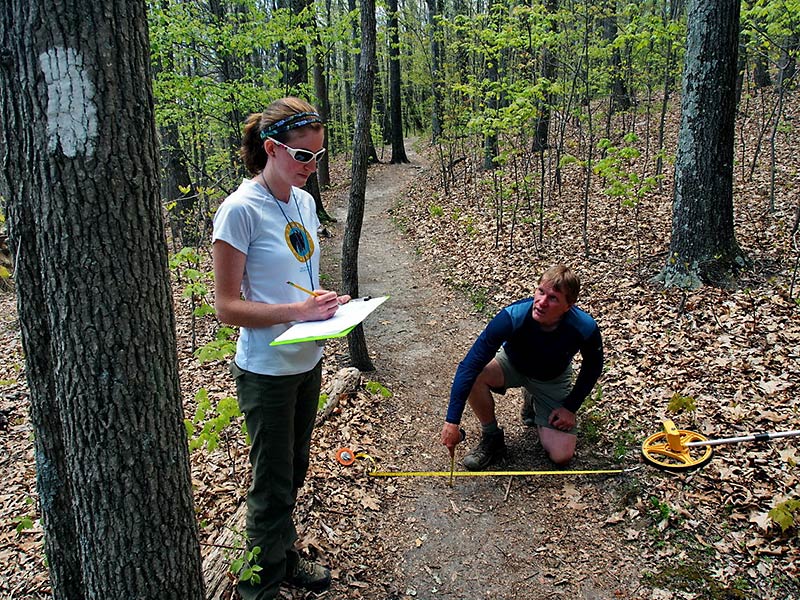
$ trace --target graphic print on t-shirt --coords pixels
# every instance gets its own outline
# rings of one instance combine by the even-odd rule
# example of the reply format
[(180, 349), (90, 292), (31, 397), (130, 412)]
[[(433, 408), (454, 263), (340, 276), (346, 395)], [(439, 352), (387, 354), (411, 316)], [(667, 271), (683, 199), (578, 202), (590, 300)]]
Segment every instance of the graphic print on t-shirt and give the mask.
[(311, 259), (314, 253), (314, 244), (312, 239), (302, 224), (291, 220), (287, 225), (285, 231), (285, 236), (287, 244), (297, 259), (299, 261), (304, 263)]

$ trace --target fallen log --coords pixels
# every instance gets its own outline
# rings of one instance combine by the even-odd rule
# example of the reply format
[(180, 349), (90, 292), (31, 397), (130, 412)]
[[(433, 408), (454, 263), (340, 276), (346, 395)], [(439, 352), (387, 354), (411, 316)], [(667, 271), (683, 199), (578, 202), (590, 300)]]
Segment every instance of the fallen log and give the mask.
[(205, 556), (203, 562), (203, 572), (206, 585), (206, 600), (231, 600), (238, 597), (235, 593), (236, 578), (230, 571), (231, 562), (242, 555), (245, 538), (245, 524), (247, 505), (243, 500)]
[(360, 382), (360, 372), (357, 368), (351, 367), (346, 367), (339, 370), (330, 383), (322, 393), (327, 393), (328, 397), (325, 404), (318, 414), (316, 424), (318, 425), (328, 418), (333, 411), (338, 405), (341, 399), (355, 393)]

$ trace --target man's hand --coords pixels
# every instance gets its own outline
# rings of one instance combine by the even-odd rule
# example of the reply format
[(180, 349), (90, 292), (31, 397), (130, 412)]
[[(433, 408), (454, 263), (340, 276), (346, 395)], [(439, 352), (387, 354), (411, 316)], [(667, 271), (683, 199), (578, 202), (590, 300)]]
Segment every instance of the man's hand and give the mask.
[(448, 448), (449, 454), (453, 455), (457, 444), (463, 440), (463, 438), (458, 425), (446, 422), (445, 421), (441, 434), (441, 443)]
[(570, 431), (575, 427), (576, 421), (576, 414), (565, 408), (561, 407), (552, 411), (549, 417), (549, 424), (556, 429), (563, 431)]

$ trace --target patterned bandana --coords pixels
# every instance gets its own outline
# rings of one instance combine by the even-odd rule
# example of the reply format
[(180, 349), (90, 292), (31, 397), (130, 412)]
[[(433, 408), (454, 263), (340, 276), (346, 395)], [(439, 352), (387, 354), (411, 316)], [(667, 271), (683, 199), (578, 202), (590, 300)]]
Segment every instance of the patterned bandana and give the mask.
[(282, 119), (274, 123), (267, 128), (260, 132), (260, 136), (261, 140), (278, 135), (278, 134), (310, 124), (323, 122), (318, 113), (314, 112), (301, 112)]

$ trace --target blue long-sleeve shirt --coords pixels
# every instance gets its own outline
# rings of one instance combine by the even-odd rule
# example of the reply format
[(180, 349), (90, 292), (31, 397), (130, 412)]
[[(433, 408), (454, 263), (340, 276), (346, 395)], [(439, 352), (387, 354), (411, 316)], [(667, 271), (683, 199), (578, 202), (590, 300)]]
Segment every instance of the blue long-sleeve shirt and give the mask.
[(572, 412), (576, 412), (599, 378), (603, 365), (602, 340), (598, 325), (590, 315), (573, 305), (564, 315), (554, 331), (544, 331), (532, 317), (533, 298), (521, 300), (506, 307), (495, 316), (480, 335), (458, 367), (452, 384), (446, 422), (459, 424), (470, 391), (477, 377), (502, 345), (511, 363), (520, 373), (537, 380), (548, 381), (556, 378), (566, 370), (576, 354), (580, 352), (583, 360), (574, 386), (563, 402), (563, 406)]

